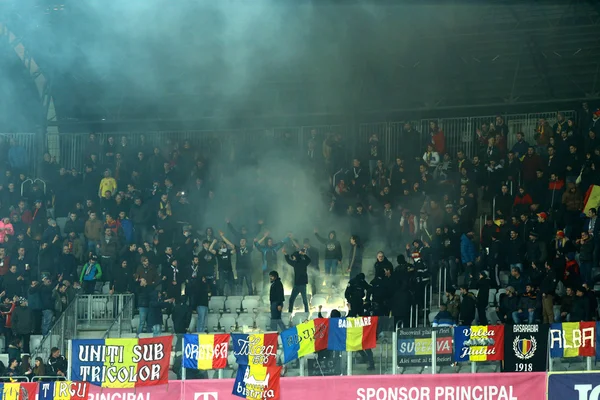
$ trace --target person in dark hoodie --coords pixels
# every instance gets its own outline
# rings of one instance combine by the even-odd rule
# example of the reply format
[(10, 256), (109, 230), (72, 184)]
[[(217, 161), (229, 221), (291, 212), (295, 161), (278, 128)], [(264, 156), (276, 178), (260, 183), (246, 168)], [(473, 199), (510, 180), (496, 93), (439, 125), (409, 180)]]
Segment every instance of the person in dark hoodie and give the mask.
[(152, 332), (154, 337), (159, 336), (162, 332), (163, 317), (162, 310), (175, 303), (175, 298), (165, 299), (160, 291), (154, 291), (150, 293), (150, 298), (148, 316), (148, 325), (152, 327)]
[[(345, 297), (348, 301), (349, 307), (348, 317), (358, 317), (366, 315), (365, 308), (364, 299), (370, 297), (371, 287), (365, 280), (365, 276), (363, 273), (359, 273), (356, 277), (350, 280), (345, 291)], [(372, 349), (367, 349), (369, 350), (359, 352), (368, 365), (368, 370), (370, 371), (374, 370), (374, 363)]]
[(394, 287), (393, 268), (391, 263), (388, 265), (383, 266), (383, 276), (377, 276), (372, 280), (370, 284), (372, 288), (371, 294), (372, 315), (388, 317), (391, 309), (391, 303), (394, 292)]
[(487, 318), (486, 311), (489, 301), (489, 293), (491, 284), (486, 271), (483, 270), (479, 272), (479, 279), (472, 285), (474, 289), (478, 289), (478, 293), (476, 298), (476, 302), (478, 314), (478, 321), (479, 325), (487, 325)]
[(30, 341), (30, 336), (33, 334), (35, 326), (33, 312), (28, 306), (27, 300), (22, 299), (18, 304), (18, 305), (13, 312), (11, 322), (14, 335), (21, 340), (24, 353), (30, 353), (30, 349), (29, 345)]
[(311, 262), (311, 260), (306, 253), (306, 248), (301, 248), (299, 251), (295, 252), (290, 256), (284, 250), (284, 254), (286, 261), (294, 270), (294, 285), (290, 296), (288, 310), (291, 314), (293, 310), (294, 303), (298, 295), (301, 294), (304, 307), (304, 312), (309, 313), (307, 294), (308, 276), (308, 271), (307, 269)]
[(352, 279), (358, 275), (362, 270), (363, 251), (364, 251), (359, 235), (352, 235), (350, 239), (351, 249), (350, 248), (349, 262), (347, 270), (349, 274), (350, 279)]
[(110, 294), (118, 294), (129, 293), (133, 292), (133, 288), (134, 282), (132, 270), (128, 265), (128, 261), (124, 259), (120, 262), (120, 267), (115, 269), (110, 286)]
[(573, 305), (571, 311), (569, 315), (569, 322), (573, 322), (592, 321), (592, 312), (590, 309), (590, 302), (588, 297), (586, 287), (581, 286), (576, 289), (576, 294), (573, 300)]
[(475, 295), (469, 291), (468, 286), (462, 285), (460, 288), (462, 298), (459, 316), (459, 325), (470, 326), (475, 318), (477, 306)]
[(513, 312), (516, 312), (518, 310), (519, 298), (515, 290), (511, 285), (506, 288), (506, 293), (501, 295), (500, 298), (499, 304), (496, 308), (496, 311), (499, 321), (504, 324), (509, 324), (512, 322), (512, 318)]
[(172, 310), (171, 317), (173, 322), (174, 334), (183, 334), (187, 333), (187, 329), (190, 324), (192, 315), (190, 308), (187, 303), (187, 296), (181, 296), (174, 306)]
[(415, 276), (413, 265), (406, 262), (404, 255), (397, 255), (397, 261), (398, 265), (392, 274), (394, 286), (393, 296), (391, 302), (391, 310), (395, 325), (397, 327), (401, 324), (402, 327), (410, 327), (410, 310), (413, 303), (413, 295)]
[(375, 277), (384, 277), (385, 275), (384, 269), (387, 267), (391, 270), (393, 270), (393, 266), (391, 262), (388, 260), (383, 251), (379, 251), (377, 254), (376, 259), (374, 266), (375, 273)]
[(270, 304), (271, 320), (270, 327), (271, 331), (277, 331), (278, 327), (282, 331), (286, 329), (286, 328), (281, 318), (281, 314), (284, 302), (285, 302), (283, 285), (277, 271), (272, 271), (268, 274), (271, 282), (269, 296)]
[(320, 236), (316, 228), (314, 231), (316, 237), (319, 242), (325, 245), (325, 273), (327, 276), (332, 275), (336, 275), (338, 270), (338, 266), (341, 266), (343, 256), (342, 249), (340, 242), (336, 239), (336, 232), (333, 230), (329, 232), (328, 238), (324, 238)]

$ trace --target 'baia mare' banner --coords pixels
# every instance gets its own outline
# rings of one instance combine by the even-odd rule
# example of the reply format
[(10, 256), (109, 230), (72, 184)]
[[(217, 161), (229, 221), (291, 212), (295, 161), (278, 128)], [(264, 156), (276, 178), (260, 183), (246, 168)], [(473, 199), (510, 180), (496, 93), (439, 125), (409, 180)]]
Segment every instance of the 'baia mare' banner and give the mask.
[(168, 375), (172, 344), (172, 336), (153, 337), (155, 338), (133, 339), (110, 339), (72, 340), (72, 355), (71, 376), (73, 380), (90, 382), (92, 384), (108, 388), (129, 388), (164, 384), (168, 383)]

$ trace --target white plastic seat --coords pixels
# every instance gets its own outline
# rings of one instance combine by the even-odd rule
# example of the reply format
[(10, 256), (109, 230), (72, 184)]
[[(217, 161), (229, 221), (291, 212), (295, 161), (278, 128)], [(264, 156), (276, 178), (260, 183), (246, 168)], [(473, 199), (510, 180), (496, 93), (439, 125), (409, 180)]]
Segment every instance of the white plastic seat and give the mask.
[(258, 314), (255, 320), (256, 328), (262, 331), (267, 331), (270, 329), (270, 325), (271, 319), (269, 314), (263, 313), (262, 314)]
[(209, 312), (214, 313), (220, 313), (225, 307), (225, 298), (223, 297), (212, 297), (209, 301)]
[(245, 298), (242, 302), (242, 308), (244, 312), (257, 312), (259, 307), (259, 303), (258, 299), (250, 298)]
[(237, 320), (237, 323), (238, 327), (246, 326), (252, 328), (253, 328), (255, 323), (254, 314), (240, 314), (240, 315)]
[(241, 299), (237, 298), (233, 298), (233, 299), (228, 298), (225, 302), (225, 308), (226, 312), (231, 313), (239, 312), (241, 308)]
[(291, 314), (287, 312), (283, 312), (282, 311), (281, 318), (283, 322), (286, 327), (290, 326)]
[(139, 315), (136, 315), (132, 318), (131, 323), (132, 331), (135, 332), (136, 332), (139, 324)]
[(489, 290), (489, 294), (488, 301), (490, 305), (494, 305), (495, 303), (495, 301), (497, 290), (492, 288)]
[(234, 331), (236, 327), (236, 323), (237, 315), (235, 314), (223, 314), (220, 319), (219, 322), (221, 330), (221, 331), (228, 332)]
[(322, 294), (317, 294), (312, 296), (310, 304), (311, 306), (316, 308), (317, 307), (320, 305), (325, 306), (327, 303), (327, 296)]
[(292, 318), (292, 325), (296, 326), (297, 325), (302, 323), (308, 319), (310, 314), (302, 312), (298, 312), (297, 314), (296, 312)]

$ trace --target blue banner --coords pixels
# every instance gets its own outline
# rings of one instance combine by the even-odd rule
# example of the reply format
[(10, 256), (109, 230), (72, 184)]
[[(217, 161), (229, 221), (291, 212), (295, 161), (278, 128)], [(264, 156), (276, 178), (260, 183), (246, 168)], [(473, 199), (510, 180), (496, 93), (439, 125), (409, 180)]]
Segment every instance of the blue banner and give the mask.
[(548, 400), (598, 400), (600, 397), (600, 373), (550, 373), (548, 379)]

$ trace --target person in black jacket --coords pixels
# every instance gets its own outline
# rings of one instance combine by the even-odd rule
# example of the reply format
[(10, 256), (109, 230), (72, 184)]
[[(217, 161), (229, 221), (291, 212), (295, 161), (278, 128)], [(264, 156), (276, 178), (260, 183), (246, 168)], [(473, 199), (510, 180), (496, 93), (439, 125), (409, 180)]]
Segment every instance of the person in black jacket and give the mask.
[(545, 265), (546, 274), (544, 277), (540, 285), (540, 291), (542, 295), (542, 307), (543, 323), (553, 323), (555, 318), (554, 317), (554, 310), (553, 310), (555, 295), (556, 288), (558, 283), (558, 279), (555, 272), (552, 267), (552, 264), (547, 261), (546, 260)]
[(191, 320), (191, 311), (187, 303), (187, 296), (181, 296), (180, 298), (174, 306), (172, 311), (171, 316), (173, 322), (174, 334), (185, 334), (190, 324)]
[(186, 286), (186, 297), (188, 297), (190, 301), (190, 308), (197, 311), (196, 333), (206, 333), (206, 320), (208, 312), (210, 286), (205, 277), (194, 271), (188, 278)]
[(150, 293), (150, 298), (148, 316), (148, 325), (152, 327), (152, 332), (154, 337), (159, 336), (162, 332), (163, 317), (162, 310), (163, 309), (168, 307), (175, 302), (174, 298), (169, 299), (165, 299), (160, 291), (154, 291)]
[(589, 299), (587, 295), (587, 291), (585, 287), (582, 286), (577, 288), (575, 297), (573, 301), (573, 305), (571, 311), (569, 315), (569, 322), (573, 322), (592, 321), (591, 316), (590, 303)]
[[(364, 301), (365, 297), (370, 299), (371, 291), (371, 287), (365, 280), (365, 276), (363, 273), (359, 273), (356, 277), (349, 281), (348, 285), (345, 291), (345, 297), (349, 304), (349, 308), (348, 317), (357, 317), (366, 315)], [(368, 348), (368, 350), (359, 352), (361, 355), (364, 361), (368, 363), (368, 370), (370, 371), (374, 370), (374, 362), (372, 350)]]
[(383, 270), (384, 276), (375, 277), (370, 283), (372, 288), (371, 295), (372, 315), (389, 317), (391, 306), (391, 302), (394, 292), (394, 281), (391, 263), (388, 265), (384, 265)]
[(23, 351), (26, 353), (30, 353), (30, 349), (29, 344), (31, 335), (34, 331), (35, 323), (33, 313), (31, 309), (29, 309), (27, 300), (21, 300), (13, 311), (11, 323), (12, 323), (12, 328), (14, 335), (20, 339), (23, 345)]
[(478, 281), (474, 282), (474, 288), (479, 290), (476, 299), (476, 306), (477, 308), (479, 325), (488, 325), (486, 311), (489, 301), (489, 293), (491, 284), (486, 271), (480, 271)]
[(384, 271), (385, 267), (387, 267), (391, 270), (393, 270), (393, 266), (392, 264), (387, 258), (383, 252), (384, 251), (379, 251), (377, 254), (376, 260), (374, 265), (375, 273), (375, 277), (384, 277), (385, 275)]
[(309, 238), (305, 238), (303, 242), (303, 247), (305, 250), (307, 255), (311, 261), (309, 265), (308, 271), (308, 275), (311, 292), (313, 295), (317, 293), (317, 285), (321, 285), (320, 278), (319, 253), (317, 249), (311, 246)]
[(351, 247), (350, 253), (349, 257), (350, 257), (348, 266), (347, 271), (349, 274), (350, 279), (352, 279), (362, 272), (362, 268), (363, 252), (364, 248), (363, 247), (359, 235), (352, 235), (350, 239)]
[(518, 309), (519, 298), (514, 288), (509, 285), (506, 289), (506, 293), (501, 295), (500, 298), (498, 307), (496, 307), (496, 311), (499, 321), (504, 324), (509, 324), (512, 322), (512, 318), (513, 312), (517, 311)]
[(475, 316), (477, 305), (475, 295), (471, 293), (466, 285), (460, 287), (462, 298), (459, 316), (459, 324), (462, 325), (470, 326), (475, 318)]
[(283, 306), (285, 300), (284, 295), (284, 289), (281, 280), (277, 271), (272, 271), (269, 273), (270, 283), (270, 291), (269, 295), (271, 316), (271, 320), (270, 329), (273, 331), (281, 330), (285, 330), (285, 326), (281, 318), (281, 314)]
[(401, 254), (397, 256), (397, 261), (398, 265), (392, 275), (394, 286), (393, 297), (391, 301), (391, 309), (396, 328), (400, 323), (404, 327), (410, 327), (410, 313), (411, 307), (414, 301), (414, 287), (416, 282), (415, 271), (413, 265), (406, 262), (404, 255)]
[(311, 263), (311, 259), (306, 255), (306, 248), (301, 248), (299, 251), (295, 252), (290, 256), (283, 250), (286, 261), (294, 270), (294, 284), (289, 301), (288, 312), (292, 313), (295, 300), (299, 294), (301, 294), (304, 307), (304, 312), (308, 313), (309, 312), (307, 296), (308, 273), (307, 266)]
[(46, 365), (48, 367), (46, 371), (49, 375), (66, 377), (68, 370), (67, 371), (68, 365), (67, 360), (60, 354), (60, 350), (56, 347), (53, 347), (50, 352), (50, 356)]
[(325, 245), (325, 274), (329, 276), (330, 275), (337, 275), (338, 266), (341, 266), (342, 258), (343, 257), (341, 244), (336, 238), (336, 232), (333, 230), (329, 232), (328, 238), (324, 238), (320, 236), (316, 228), (314, 231), (316, 237), (319, 242)]
[(118, 294), (129, 293), (133, 292), (133, 286), (134, 282), (132, 269), (128, 266), (128, 261), (123, 259), (120, 264), (120, 268), (115, 268), (110, 286), (110, 294)]
[(146, 324), (146, 330), (147, 332), (150, 326), (148, 322), (148, 316), (150, 300), (150, 295), (154, 290), (154, 286), (149, 286), (145, 278), (139, 278), (138, 281), (139, 283), (137, 289), (137, 303), (139, 311), (139, 322), (137, 330), (137, 334), (139, 335)]

